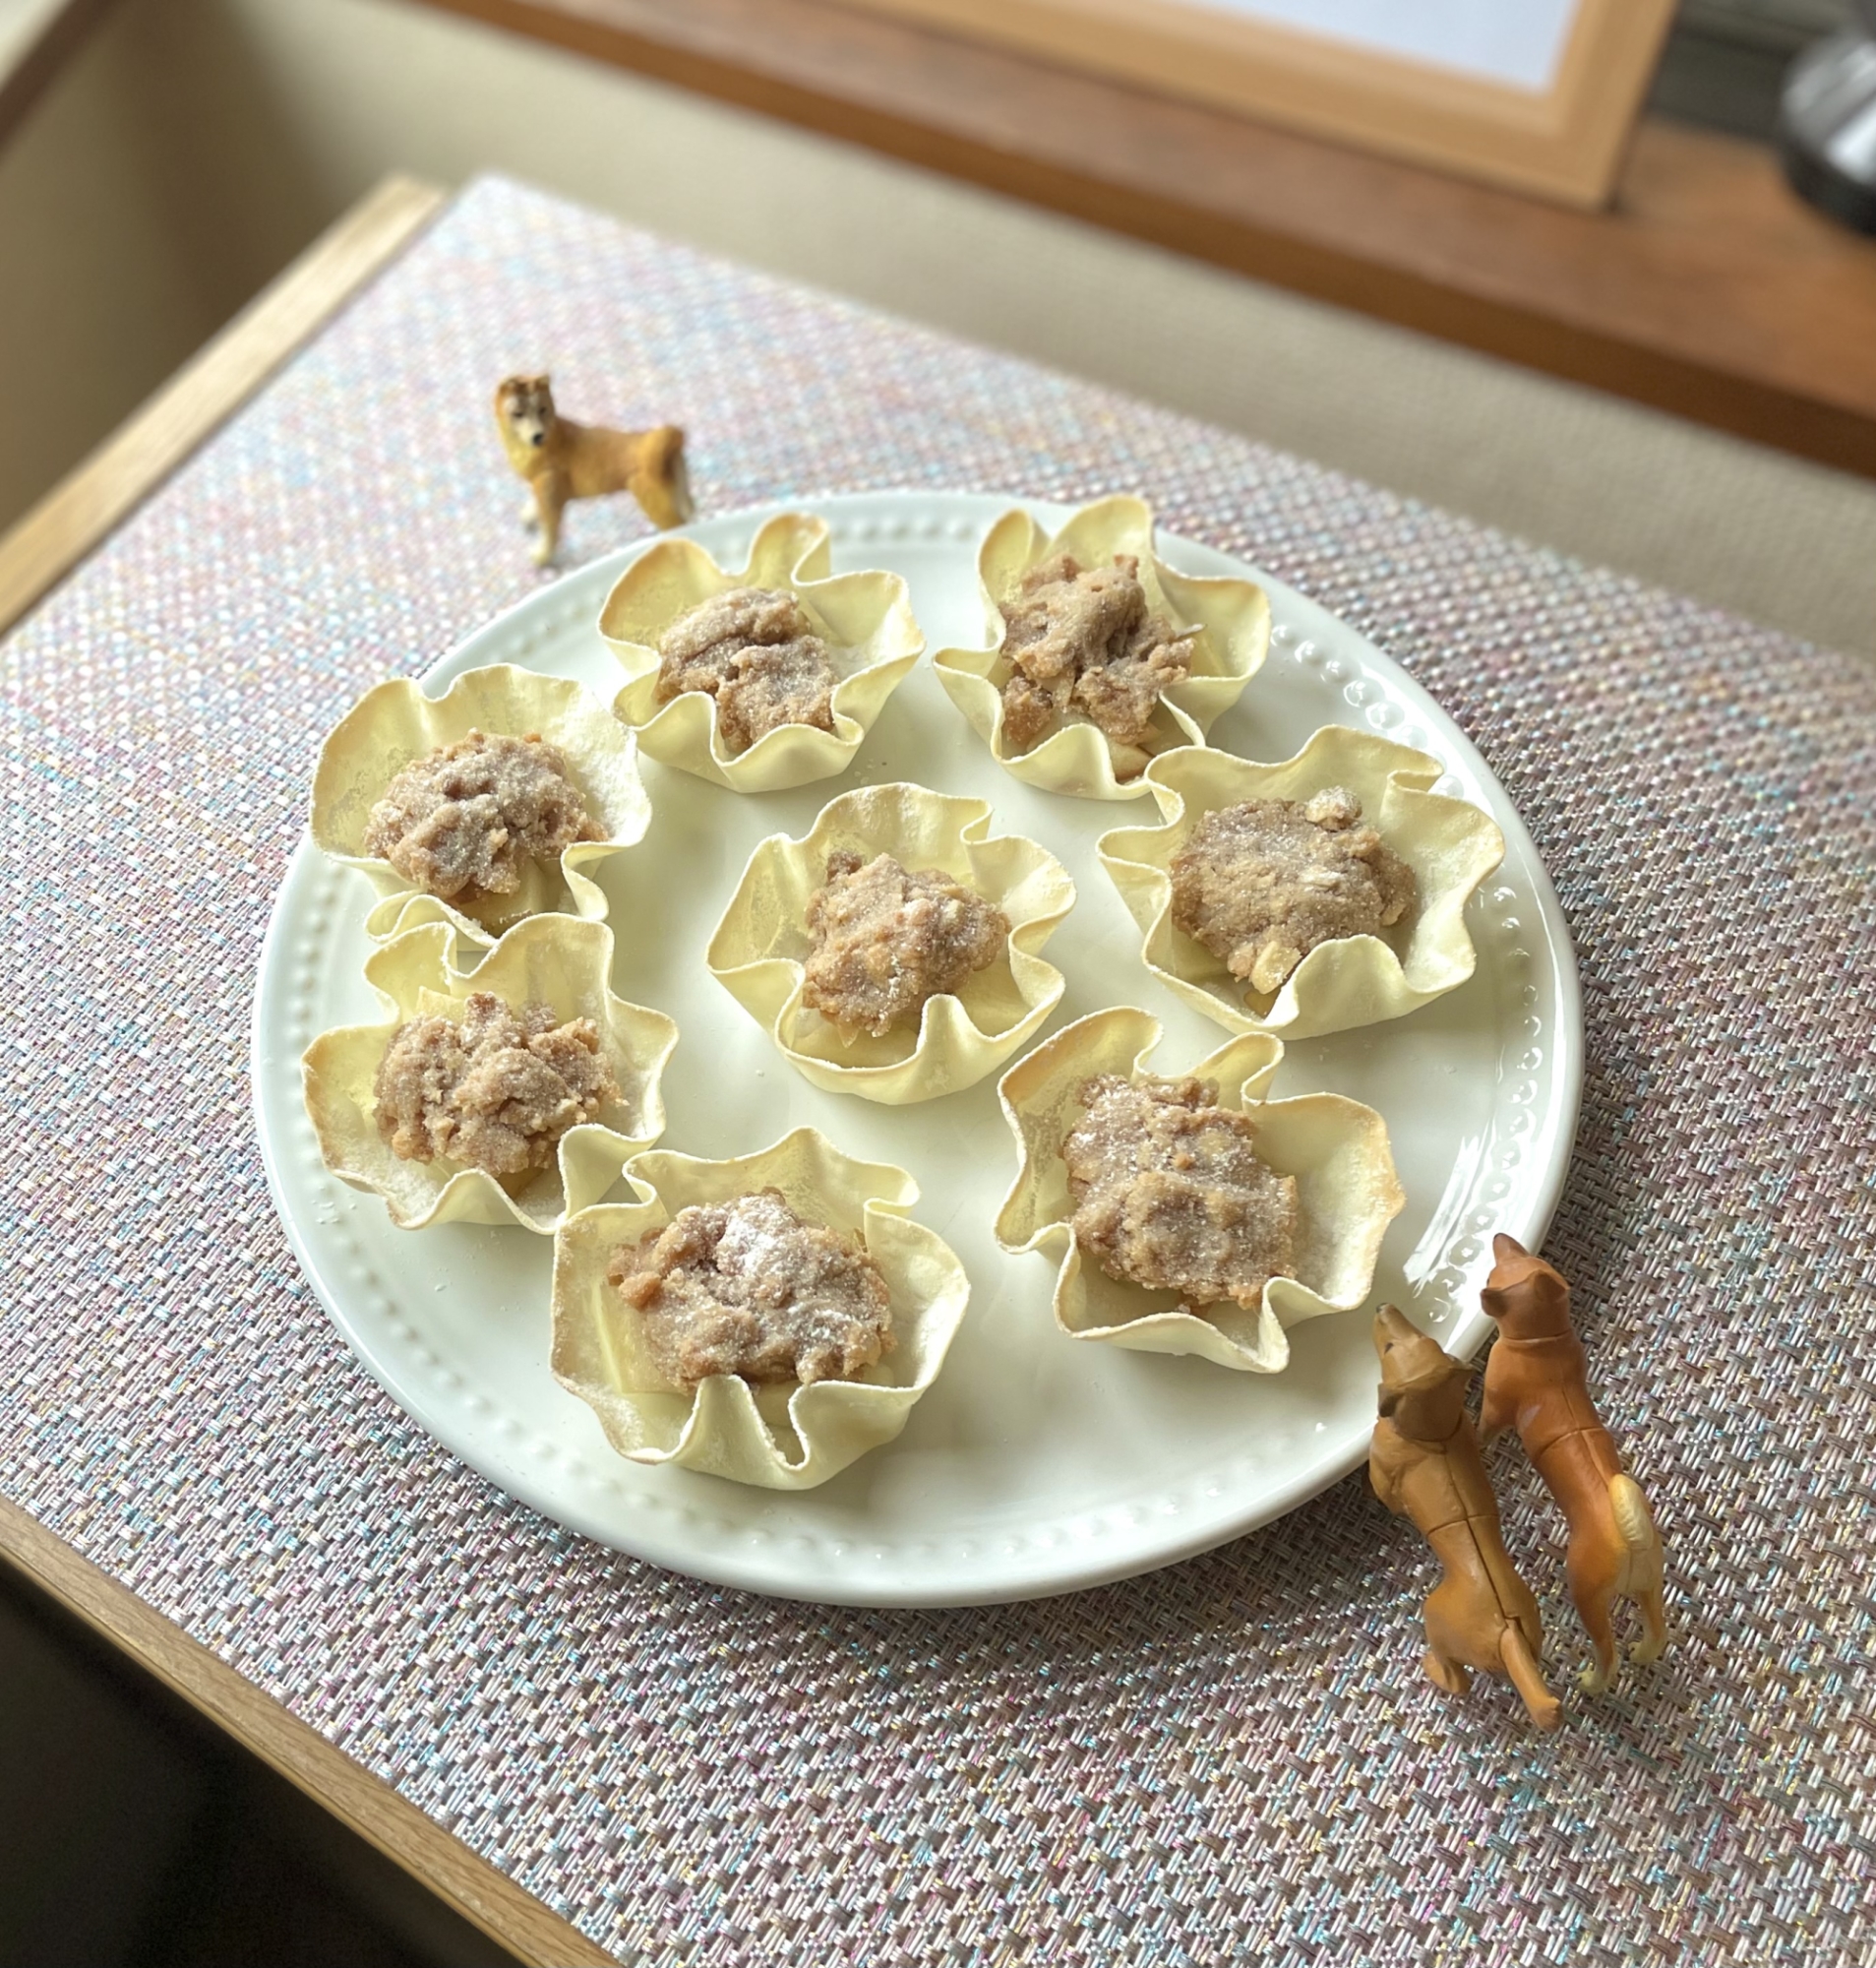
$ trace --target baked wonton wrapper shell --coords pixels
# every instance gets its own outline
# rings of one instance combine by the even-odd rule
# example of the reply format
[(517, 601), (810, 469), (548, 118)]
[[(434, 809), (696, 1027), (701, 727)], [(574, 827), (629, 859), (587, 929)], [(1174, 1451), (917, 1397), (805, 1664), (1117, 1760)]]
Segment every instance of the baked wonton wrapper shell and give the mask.
[[(565, 1215), (605, 1194), (628, 1159), (656, 1141), (666, 1123), (659, 1078), (679, 1036), (676, 1024), (662, 1014), (619, 1000), (608, 988), (615, 943), (608, 925), (550, 914), (528, 919), (506, 934), (471, 975), (460, 974), (450, 965), (451, 928), (439, 922), (408, 932), (373, 953), (364, 969), (389, 1015), (384, 1023), (333, 1028), (317, 1038), (302, 1057), (305, 1098), (326, 1162), (343, 1181), (382, 1196), (394, 1224), (413, 1229), (450, 1221), (510, 1224), (550, 1235)], [(548, 1004), (562, 1021), (580, 1015), (593, 1018), (622, 1094), (598, 1121), (571, 1129), (559, 1141), (556, 1164), (512, 1191), (483, 1170), (446, 1161), (425, 1163), (398, 1158), (377, 1129), (374, 1090), (377, 1070), (397, 1025), (420, 1015), (458, 1017), (470, 992), (490, 991), (516, 1009), (534, 1000)]]
[[(1160, 827), (1112, 830), (1098, 842), (1099, 857), (1143, 932), (1142, 956), (1148, 968), (1185, 1002), (1234, 1032), (1274, 1032), (1291, 1041), (1375, 1023), (1403, 1015), (1468, 980), (1477, 958), (1464, 916), (1468, 898), (1504, 856), (1503, 835), (1488, 815), (1467, 801), (1427, 791), (1444, 769), (1437, 758), (1368, 733), (1334, 725), (1317, 730), (1294, 759), (1262, 765), (1211, 750), (1187, 750), (1155, 761), (1144, 777), (1163, 815)], [(1205, 814), (1254, 798), (1303, 799), (1335, 785), (1351, 790), (1389, 847), (1415, 870), (1419, 899), (1404, 921), (1385, 934), (1335, 939), (1309, 951), (1274, 996), (1250, 996), (1217, 956), (1173, 925), (1171, 864)]]
[[(1255, 584), (1241, 579), (1184, 577), (1166, 565), (1153, 550), (1154, 520), (1144, 501), (1122, 495), (1082, 507), (1050, 538), (1025, 510), (1012, 510), (995, 523), (979, 551), (979, 572), (989, 646), (981, 649), (947, 648), (937, 653), (934, 666), (948, 695), (1006, 771), (1043, 790), (1107, 800), (1134, 799), (1146, 790), (1140, 775), (1154, 754), (1203, 742), (1212, 722), (1240, 697), (1269, 651), (1270, 618), (1267, 596)], [(1150, 749), (1120, 745), (1090, 721), (1069, 719), (1026, 752), (1012, 752), (1004, 737), (1001, 690), (1010, 670), (1000, 651), (1006, 633), (1005, 607), (1023, 575), (1040, 561), (1066, 550), (1083, 564), (1110, 564), (1118, 553), (1136, 556), (1150, 606), (1180, 629), (1200, 628), (1191, 677), (1164, 692), (1155, 719), (1156, 741)]]
[[(649, 824), (651, 808), (638, 773), (635, 740), (604, 703), (573, 681), (502, 663), (465, 672), (440, 700), (428, 697), (413, 679), (392, 679), (367, 692), (332, 732), (322, 750), (315, 775), (311, 829), (316, 846), (368, 876), (381, 897), (365, 921), (368, 934), (380, 941), (431, 922), (446, 922), (472, 946), (486, 949), (504, 929), (533, 913), (568, 912), (590, 921), (605, 919), (607, 899), (589, 875), (595, 864), (641, 839)], [(363, 846), (372, 808), (400, 769), (474, 730), (518, 737), (535, 732), (561, 751), (574, 781), (603, 837), (571, 845), (552, 869), (530, 863), (519, 890), (462, 908), (419, 889)]]
[[(956, 1256), (936, 1233), (906, 1216), (919, 1189), (904, 1169), (848, 1158), (814, 1129), (803, 1127), (757, 1154), (715, 1162), (662, 1150), (636, 1157), (626, 1174), (640, 1200), (596, 1205), (570, 1216), (557, 1236), (553, 1291), (552, 1368), (560, 1383), (593, 1408), (612, 1446), (635, 1462), (677, 1464), (752, 1485), (796, 1491), (817, 1486), (902, 1431), (912, 1406), (935, 1380), (966, 1308), (970, 1283)], [(666, 1225), (685, 1206), (726, 1200), (767, 1187), (778, 1189), (800, 1215), (859, 1236), (889, 1286), (896, 1345), (864, 1379), (754, 1387), (738, 1376), (712, 1375), (692, 1393), (665, 1390), (645, 1360), (638, 1330), (645, 1315), (625, 1304), (606, 1277), (613, 1251)]]
[[(983, 800), (941, 795), (908, 782), (857, 788), (829, 802), (804, 839), (774, 834), (756, 848), (705, 954), (710, 972), (761, 1025), (791, 1065), (816, 1086), (896, 1106), (935, 1098), (973, 1084), (1022, 1045), (1050, 1015), (1065, 988), (1062, 974), (1036, 954), (1076, 899), (1073, 884), (1060, 863), (1033, 840), (1013, 835), (990, 836), (991, 809)], [(956, 994), (940, 994), (925, 1002), (918, 1028), (843, 1040), (835, 1024), (802, 1004), (809, 899), (824, 883), (827, 856), (843, 847), (871, 857), (889, 852), (910, 870), (937, 867), (1001, 909), (1011, 924), (1004, 956), (966, 980)]]
[(1254, 1116), (1258, 1156), (1299, 1183), (1299, 1276), (1271, 1278), (1255, 1311), (1223, 1302), (1203, 1318), (1178, 1309), (1178, 1295), (1115, 1280), (1082, 1251), (1072, 1232), (1073, 1205), (1060, 1147), (1084, 1112), (1078, 1089), (1092, 1075), (1113, 1074), (1128, 1079), (1186, 1076), (1183, 1073), (1149, 1073), (1145, 1062), (1163, 1036), (1159, 1020), (1136, 1009), (1116, 1007), (1068, 1025), (1009, 1070), (999, 1085), (1004, 1113), (1017, 1138), (1019, 1167), (994, 1227), (999, 1243), (1013, 1253), (1039, 1251), (1059, 1261), (1053, 1304), (1058, 1326), (1072, 1338), (1160, 1353), (1192, 1354), (1239, 1371), (1277, 1372), (1289, 1363), (1288, 1326), (1327, 1313), (1358, 1308), (1369, 1294), (1382, 1238), (1406, 1199), (1395, 1175), (1385, 1123), (1375, 1111), (1339, 1095), (1322, 1092), (1270, 1103), (1262, 1097), (1283, 1057), (1283, 1044), (1264, 1033), (1237, 1037), (1187, 1069), (1189, 1076), (1218, 1081), (1218, 1104)]
[[(666, 538), (649, 547), (621, 577), (603, 605), (598, 628), (630, 678), (613, 706), (619, 718), (635, 730), (648, 756), (742, 793), (783, 790), (836, 774), (847, 767), (891, 694), (925, 648), (903, 578), (880, 570), (832, 576), (828, 523), (816, 516), (789, 514), (768, 520), (756, 533), (745, 569), (727, 573), (697, 543), (686, 538)], [(660, 636), (679, 616), (729, 587), (754, 586), (793, 593), (826, 643), (840, 678), (831, 695), (833, 731), (798, 724), (778, 726), (736, 755), (724, 746), (714, 698), (697, 690), (661, 704), (657, 694)]]

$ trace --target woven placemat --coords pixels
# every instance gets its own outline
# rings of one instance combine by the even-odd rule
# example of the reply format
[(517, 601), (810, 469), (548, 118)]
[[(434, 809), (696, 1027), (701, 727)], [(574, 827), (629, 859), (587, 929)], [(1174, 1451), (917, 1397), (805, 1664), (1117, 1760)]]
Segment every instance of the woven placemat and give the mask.
[[(505, 182), (485, 180), (3, 646), (8, 1157), (0, 1363), (0, 1480), (7, 1494), (628, 1961), (1225, 1962), (1868, 1959), (1871, 1947), (1876, 1405), (1872, 1089), (1876, 679), (1864, 668), (1149, 408), (701, 258)], [(1155, 1577), (1052, 1602), (955, 1614), (819, 1611), (708, 1588), (620, 1558), (542, 1521), (453, 1461), (358, 1370), (299, 1276), (268, 1199), (248, 1110), (247, 1024), (259, 938), (304, 811), (317, 739), (369, 682), (418, 668), (533, 584), (486, 399), (502, 373), (551, 363), (570, 414), (687, 425), (704, 511), (837, 487), (990, 487), (1066, 499), (1138, 488), (1175, 529), (1251, 557), (1356, 623), (1416, 673), (1475, 737), (1528, 819), (1570, 915), (1585, 984), (1590, 1067), (1576, 1161), (1548, 1250), (1572, 1276), (1599, 1390), (1665, 1528), (1674, 1651), (1539, 1740), (1499, 1683), (1453, 1703), (1418, 1677), (1425, 1550), (1353, 1479), (1265, 1531)], [(1555, 1655), (1577, 1647), (1548, 1503), (1512, 1453), (1497, 1457), (1509, 1540), (1542, 1589)], [(570, 557), (587, 559), (643, 530), (625, 500), (574, 510)]]

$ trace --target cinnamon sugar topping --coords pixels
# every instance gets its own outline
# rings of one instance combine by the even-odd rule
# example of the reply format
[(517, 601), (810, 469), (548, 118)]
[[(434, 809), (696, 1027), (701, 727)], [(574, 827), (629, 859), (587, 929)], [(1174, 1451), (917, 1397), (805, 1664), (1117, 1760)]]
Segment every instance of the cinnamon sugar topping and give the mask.
[(894, 1346), (888, 1287), (865, 1250), (828, 1226), (803, 1220), (776, 1189), (768, 1188), (722, 1204), (685, 1207), (664, 1229), (615, 1251), (607, 1276), (628, 1305), (642, 1313), (644, 1341), (653, 1367), (675, 1388), (689, 1391), (712, 1375), (736, 1375), (756, 1384), (856, 1378)]
[(533, 732), (521, 737), (471, 730), (465, 737), (408, 765), (396, 774), (371, 811), (364, 840), (366, 851), (389, 861), (405, 880), (445, 900), (469, 903), (518, 891), (528, 862), (553, 863), (573, 843), (602, 837), (570, 778), (562, 753)]
[(1149, 607), (1136, 557), (1119, 555), (1111, 565), (1085, 567), (1064, 552), (1030, 568), (1019, 581), (1017, 601), (1008, 610), (1003, 651), (1012, 669), (1002, 691), (1004, 731), (1012, 749), (1026, 752), (1070, 714), (1085, 716), (1117, 743), (1146, 747), (1162, 691), (1189, 677), (1194, 632), (1179, 633)]
[(1131, 1082), (1113, 1074), (1088, 1078), (1079, 1091), (1086, 1111), (1061, 1147), (1074, 1206), (1074, 1237), (1110, 1276), (1150, 1288), (1179, 1292), (1191, 1312), (1225, 1300), (1255, 1309), (1269, 1277), (1293, 1273), (1298, 1213), (1296, 1181), (1271, 1170), (1255, 1153), (1255, 1125), (1245, 1114), (1217, 1106), (1217, 1082), (1192, 1078)]
[(992, 964), (1002, 952), (1009, 934), (1008, 918), (975, 892), (935, 869), (907, 870), (889, 853), (863, 863), (860, 854), (844, 851), (828, 856), (826, 884), (810, 898), (806, 917), (813, 941), (804, 968), (803, 1003), (845, 1029), (882, 1036), (896, 1026), (916, 1025), (928, 998), (957, 990), (974, 973)]
[(415, 1017), (398, 1026), (381, 1062), (373, 1084), (378, 1128), (398, 1157), (417, 1161), (452, 1160), (481, 1169), (500, 1179), (552, 1165), (560, 1139), (572, 1127), (595, 1120), (603, 1106), (620, 1096), (594, 1021), (583, 1017), (557, 1024), (551, 1008), (530, 1003), (517, 1014), (490, 992), (470, 993), (460, 1022), (437, 1015)]
[(831, 696), (838, 679), (826, 647), (798, 599), (785, 591), (738, 586), (716, 594), (679, 617), (661, 637), (657, 697), (664, 703), (692, 690), (704, 692), (716, 701), (719, 730), (727, 751), (738, 754), (774, 729), (792, 722), (833, 732)]
[(1277, 991), (1309, 951), (1330, 940), (1373, 933), (1399, 922), (1418, 897), (1414, 871), (1387, 847), (1372, 825), (1361, 824), (1362, 807), (1352, 794), (1340, 787), (1322, 790), (1305, 803), (1260, 798), (1212, 812), (1201, 819), (1171, 865), (1173, 924), (1226, 962), (1230, 973), (1265, 995)]

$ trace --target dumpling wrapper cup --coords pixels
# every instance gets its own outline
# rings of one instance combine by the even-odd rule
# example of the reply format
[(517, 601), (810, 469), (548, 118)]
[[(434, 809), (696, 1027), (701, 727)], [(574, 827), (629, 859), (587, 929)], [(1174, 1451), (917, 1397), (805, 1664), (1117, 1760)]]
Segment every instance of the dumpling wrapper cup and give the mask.
[[(1100, 859), (1143, 932), (1142, 958), (1152, 972), (1186, 1003), (1232, 1031), (1276, 1033), (1292, 1041), (1398, 1018), (1468, 980), (1477, 957), (1464, 915), (1469, 897), (1504, 857), (1503, 835), (1491, 818), (1470, 802), (1427, 791), (1443, 770), (1440, 760), (1369, 733), (1334, 725), (1317, 730), (1294, 759), (1262, 765), (1211, 750), (1188, 750), (1155, 761), (1144, 777), (1163, 815), (1160, 827), (1110, 830), (1097, 844)], [(1171, 864), (1205, 814), (1255, 798), (1304, 799), (1335, 785), (1353, 792), (1388, 846), (1414, 869), (1420, 894), (1405, 918), (1381, 934), (1335, 939), (1308, 952), (1275, 995), (1250, 994), (1218, 957), (1173, 924)]]
[[(913, 1405), (934, 1382), (966, 1309), (970, 1283), (957, 1258), (937, 1233), (907, 1217), (919, 1189), (906, 1170), (850, 1158), (812, 1128), (801, 1128), (761, 1152), (714, 1162), (664, 1150), (637, 1156), (626, 1174), (639, 1201), (597, 1204), (569, 1217), (557, 1236), (553, 1291), (552, 1368), (560, 1383), (593, 1408), (614, 1449), (640, 1463), (668, 1463), (772, 1489), (801, 1490), (817, 1486), (902, 1431)], [(768, 1187), (778, 1189), (800, 1215), (859, 1237), (889, 1286), (895, 1346), (861, 1379), (753, 1387), (738, 1376), (711, 1376), (692, 1393), (667, 1391), (645, 1359), (639, 1332), (646, 1314), (627, 1305), (606, 1277), (613, 1251), (666, 1225), (685, 1206), (725, 1200)]]
[[(647, 756), (740, 792), (781, 791), (835, 774), (845, 769), (895, 688), (915, 665), (925, 646), (902, 577), (878, 570), (832, 576), (829, 524), (816, 516), (789, 514), (771, 519), (756, 532), (746, 568), (728, 573), (688, 537), (655, 542), (620, 577), (601, 610), (599, 630), (630, 678), (615, 700), (616, 716), (635, 729)], [(766, 733), (739, 754), (724, 747), (714, 698), (696, 690), (661, 704), (657, 694), (660, 637), (680, 616), (727, 588), (753, 586), (793, 593), (827, 646), (839, 679), (830, 696), (834, 730), (790, 723)]]
[[(1073, 883), (1059, 862), (1033, 840), (1014, 835), (990, 836), (991, 809), (983, 800), (941, 795), (908, 782), (857, 788), (830, 801), (801, 841), (777, 833), (757, 845), (706, 951), (707, 968), (767, 1032), (789, 1063), (816, 1086), (896, 1106), (935, 1098), (973, 1084), (1017, 1050), (1051, 1015), (1065, 989), (1062, 974), (1036, 954), (1076, 899)], [(825, 860), (836, 849), (891, 854), (909, 870), (937, 867), (1002, 910), (1011, 925), (1004, 955), (966, 980), (956, 994), (939, 994), (925, 1002), (918, 1027), (844, 1040), (835, 1024), (802, 1004), (809, 898), (826, 883)]]
[[(1051, 538), (1025, 510), (1012, 510), (995, 523), (979, 551), (979, 574), (989, 646), (981, 649), (945, 648), (934, 657), (936, 672), (952, 701), (1011, 775), (1047, 791), (1114, 801), (1138, 797), (1146, 790), (1141, 774), (1154, 754), (1203, 744), (1211, 725), (1241, 695), (1269, 652), (1270, 613), (1264, 590), (1245, 579), (1186, 577), (1170, 568), (1153, 550), (1154, 521), (1150, 507), (1137, 498), (1117, 495), (1082, 508)], [(1155, 716), (1155, 742), (1149, 749), (1120, 745), (1088, 720), (1069, 719), (1026, 752), (1014, 752), (1004, 738), (1001, 690), (1011, 671), (1000, 650), (1006, 634), (1005, 610), (1023, 574), (1040, 562), (1065, 550), (1084, 565), (1110, 565), (1118, 554), (1135, 556), (1149, 604), (1178, 630), (1199, 628), (1190, 678), (1166, 690)]]
[[(382, 1196), (394, 1225), (411, 1229), (452, 1221), (517, 1225), (548, 1236), (566, 1215), (604, 1195), (628, 1160), (656, 1140), (666, 1125), (659, 1079), (679, 1037), (676, 1024), (661, 1013), (627, 1003), (608, 988), (615, 941), (607, 925), (552, 915), (531, 918), (507, 933), (472, 974), (457, 973), (449, 963), (452, 930), (441, 922), (410, 931), (372, 954), (364, 970), (388, 1012), (387, 1022), (334, 1028), (320, 1035), (302, 1057), (305, 1098), (327, 1163), (342, 1180)], [(483, 1170), (448, 1161), (426, 1163), (399, 1158), (378, 1131), (373, 1088), (378, 1068), (396, 1026), (414, 1016), (436, 1015), (459, 1018), (470, 992), (490, 991), (517, 1010), (529, 1002), (545, 1002), (562, 1021), (580, 1016), (593, 1018), (622, 1094), (596, 1122), (576, 1126), (560, 1138), (555, 1164), (511, 1189)]]
[[(1289, 1363), (1287, 1328), (1307, 1319), (1362, 1306), (1369, 1294), (1382, 1238), (1406, 1200), (1395, 1174), (1385, 1123), (1375, 1111), (1337, 1094), (1317, 1093), (1272, 1102), (1262, 1097), (1284, 1055), (1281, 1042), (1262, 1034), (1238, 1037), (1181, 1073), (1149, 1074), (1145, 1063), (1163, 1036), (1160, 1022), (1141, 1010), (1116, 1007), (1069, 1024), (1012, 1068), (999, 1082), (999, 1096), (1018, 1144), (1018, 1174), (994, 1225), (999, 1244), (1011, 1253), (1040, 1252), (1059, 1261), (1053, 1302), (1057, 1325), (1071, 1338), (1159, 1353), (1191, 1354), (1238, 1371), (1278, 1372)], [(1178, 1295), (1113, 1279), (1082, 1250), (1072, 1232), (1073, 1202), (1059, 1149), (1084, 1113), (1078, 1090), (1087, 1078), (1104, 1073), (1129, 1079), (1194, 1076), (1218, 1082), (1218, 1104), (1254, 1116), (1258, 1157), (1299, 1184), (1298, 1275), (1270, 1279), (1255, 1310), (1220, 1303), (1204, 1319), (1180, 1310)]]
[[(366, 932), (379, 942), (429, 923), (446, 922), (473, 948), (488, 948), (507, 927), (530, 915), (557, 911), (598, 921), (607, 915), (607, 898), (589, 875), (597, 863), (643, 838), (652, 811), (638, 772), (636, 741), (602, 702), (575, 682), (503, 663), (463, 673), (442, 698), (429, 698), (414, 679), (392, 679), (370, 690), (333, 730), (322, 750), (315, 774), (311, 830), (316, 846), (370, 878), (381, 898), (366, 919)], [(553, 868), (527, 863), (519, 890), (463, 906), (423, 892), (364, 846), (371, 811), (399, 769), (474, 730), (519, 737), (535, 732), (562, 752), (572, 780), (604, 837), (570, 845)]]

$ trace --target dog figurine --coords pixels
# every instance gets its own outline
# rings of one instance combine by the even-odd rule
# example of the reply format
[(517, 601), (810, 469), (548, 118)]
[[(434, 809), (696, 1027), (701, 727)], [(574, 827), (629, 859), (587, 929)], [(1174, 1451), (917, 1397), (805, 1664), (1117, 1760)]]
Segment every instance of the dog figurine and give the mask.
[(547, 565), (557, 550), (562, 516), (568, 501), (629, 491), (654, 525), (663, 530), (686, 523), (693, 513), (684, 457), (684, 432), (672, 425), (639, 432), (623, 432), (576, 423), (556, 412), (548, 375), (507, 377), (498, 387), (493, 404), (510, 464), (530, 488), (530, 500), (523, 513), (524, 522), (539, 526), (533, 555), (537, 565)]
[(1471, 1371), (1411, 1323), (1395, 1306), (1383, 1305), (1372, 1327), (1382, 1375), (1369, 1468), (1374, 1493), (1389, 1510), (1413, 1519), (1440, 1561), (1445, 1574), (1423, 1605), (1428, 1646), (1422, 1665), (1432, 1683), (1456, 1696), (1468, 1691), (1471, 1668), (1505, 1676), (1512, 1682), (1538, 1729), (1554, 1730), (1560, 1723), (1560, 1704), (1544, 1683), (1541, 1667), (1542, 1622), (1536, 1599), (1515, 1569), (1502, 1542), (1497, 1507), (1464, 1399)]
[(1660, 1658), (1667, 1639), (1663, 1594), (1663, 1551), (1647, 1498), (1623, 1466), (1612, 1439), (1597, 1414), (1588, 1389), (1585, 1351), (1570, 1322), (1568, 1284), (1558, 1271), (1505, 1234), (1494, 1238), (1495, 1265), (1481, 1296), (1483, 1308), (1501, 1328), (1484, 1372), (1482, 1425), (1486, 1442), (1512, 1426), (1568, 1522), (1567, 1571), (1572, 1599), (1596, 1655), (1579, 1680), (1586, 1692), (1599, 1693), (1607, 1687), (1617, 1664), (1611, 1614), (1617, 1596), (1631, 1598), (1642, 1614), (1644, 1636), (1630, 1651), (1641, 1664)]

